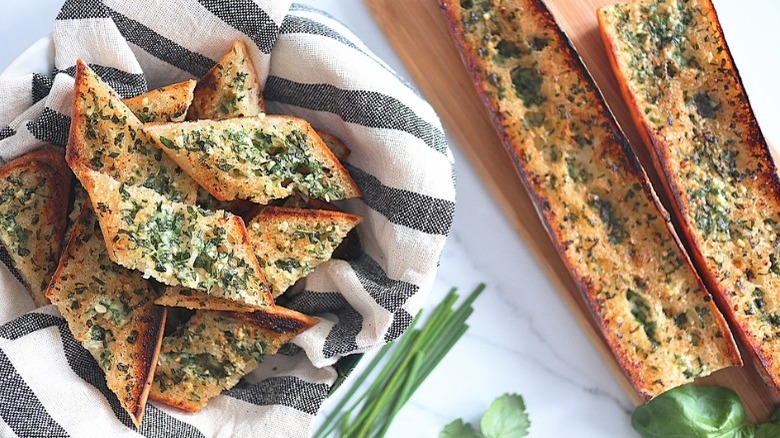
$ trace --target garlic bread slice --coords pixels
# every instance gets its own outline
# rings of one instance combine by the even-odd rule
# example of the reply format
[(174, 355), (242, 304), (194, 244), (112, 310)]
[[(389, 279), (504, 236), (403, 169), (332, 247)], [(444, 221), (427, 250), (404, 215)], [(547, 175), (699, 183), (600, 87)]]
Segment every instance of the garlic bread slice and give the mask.
[(72, 119), (66, 157), (71, 168), (78, 162), (100, 172), (105, 173), (122, 182), (147, 187), (178, 201), (194, 202), (198, 185), (171, 160), (157, 148), (148, 136), (141, 130), (142, 124), (116, 93), (91, 70), (80, 58), (77, 63)]
[(240, 41), (236, 41), (218, 63), (204, 76), (199, 80), (195, 89), (194, 98), (187, 115), (187, 120), (210, 119), (217, 120), (236, 117), (253, 116), (266, 112), (258, 76), (247, 51), (246, 45)]
[[(190, 80), (152, 90), (133, 98), (125, 99), (124, 102), (133, 113), (143, 122), (176, 122), (183, 121), (192, 100), (195, 81)], [(80, 184), (76, 184), (74, 188), (74, 199), (68, 222), (69, 224), (68, 230), (65, 234), (67, 239), (72, 233), (72, 227), (76, 222), (88, 195)]]
[(308, 123), (304, 119), (288, 116), (261, 116), (215, 121), (204, 120), (193, 122), (147, 125), (143, 129), (154, 138), (160, 148), (212, 195), (219, 200), (245, 199), (260, 204), (267, 204), (271, 200), (284, 198), (296, 192), (327, 201), (358, 197), (361, 193), (346, 170)]
[(74, 226), (73, 234), (62, 256), (46, 295), (64, 316), (73, 335), (92, 355), (104, 372), (109, 389), (116, 394), (121, 406), (128, 412), (136, 426), (141, 422), (159, 352), (165, 320), (165, 309), (154, 304), (157, 294), (149, 282), (138, 272), (129, 270), (114, 263), (109, 259), (98, 220), (90, 206), (86, 205)]
[(333, 252), (350, 231), (362, 221), (362, 216), (331, 210), (320, 210), (277, 207), (267, 207), (247, 225), (248, 235), (273, 296), (277, 297), (283, 293), (299, 279), (309, 274), (319, 265), (330, 259)]
[(99, 219), (110, 258), (122, 266), (141, 271), (144, 275), (165, 284), (203, 290), (212, 295), (239, 301), (248, 305), (263, 306), (273, 304), (272, 299), (247, 236), (243, 220), (227, 212), (210, 212), (191, 205), (169, 200), (155, 191), (144, 187), (124, 184), (109, 176), (84, 167), (76, 167), (76, 174), (86, 189)]
[(142, 123), (155, 122), (179, 122), (184, 121), (193, 100), (193, 94), (197, 81), (191, 80), (181, 82), (155, 89), (135, 97), (123, 100), (127, 106), (136, 116)]
[(16, 275), (26, 287), (39, 307), (49, 303), (44, 294), (51, 277), (57, 266), (67, 219), (67, 207), (72, 178), (61, 149), (46, 147), (22, 156), (0, 167), (0, 250), (6, 252)]
[(221, 391), (235, 386), (243, 376), (254, 370), (262, 361), (264, 357), (275, 354), (281, 346), (316, 323), (317, 319), (296, 313), (291, 316), (270, 316), (262, 312), (246, 313), (206, 311), (201, 310), (195, 312), (191, 319), (171, 335), (164, 338), (150, 395), (153, 399), (187, 411), (195, 412), (202, 408), (208, 400), (218, 395)]
[(345, 145), (343, 141), (328, 131), (317, 129), (316, 132), (338, 160), (343, 163), (347, 161), (352, 151)]

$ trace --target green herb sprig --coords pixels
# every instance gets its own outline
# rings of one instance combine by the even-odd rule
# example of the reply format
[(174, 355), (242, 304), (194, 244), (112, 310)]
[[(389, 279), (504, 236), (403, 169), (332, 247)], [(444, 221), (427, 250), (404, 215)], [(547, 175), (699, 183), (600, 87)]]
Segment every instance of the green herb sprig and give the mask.
[[(314, 438), (324, 438), (334, 434), (345, 437), (381, 437), (385, 435), (397, 414), (427, 377), (468, 329), (465, 322), (473, 311), (472, 304), (486, 287), (481, 283), (458, 307), (454, 307), (459, 297), (455, 288), (451, 289), (441, 303), (437, 305), (422, 328), (416, 328), (420, 315), (413, 320), (406, 334), (396, 341), (382, 347), (367, 367), (355, 380), (350, 389), (334, 408), (332, 413), (314, 434)], [(361, 395), (356, 396), (357, 390), (370, 376), (375, 376), (370, 386)], [(389, 358), (376, 374), (375, 369), (392, 350)]]
[(458, 419), (448, 424), (440, 433), (439, 438), (521, 438), (529, 435), (530, 421), (523, 398), (517, 394), (504, 394), (493, 402), (481, 418), (479, 431), (470, 424)]

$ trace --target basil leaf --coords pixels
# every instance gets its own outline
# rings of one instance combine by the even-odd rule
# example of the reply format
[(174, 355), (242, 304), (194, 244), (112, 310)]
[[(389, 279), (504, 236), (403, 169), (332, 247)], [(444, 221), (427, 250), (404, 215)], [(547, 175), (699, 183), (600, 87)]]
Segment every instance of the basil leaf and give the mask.
[(445, 428), (439, 433), (439, 438), (484, 438), (482, 434), (475, 430), (473, 426), (468, 423), (464, 423), (462, 419), (458, 419), (445, 426)]
[(482, 434), (487, 438), (518, 438), (527, 436), (530, 422), (522, 396), (515, 394), (505, 394), (493, 402), (483, 416), (480, 423)]
[(755, 436), (755, 427), (747, 422), (745, 410), (737, 394), (728, 388), (714, 387), (698, 387), (687, 385), (667, 391), (645, 405), (636, 409), (632, 417), (632, 427), (645, 438), (679, 437), (702, 438), (751, 438)]

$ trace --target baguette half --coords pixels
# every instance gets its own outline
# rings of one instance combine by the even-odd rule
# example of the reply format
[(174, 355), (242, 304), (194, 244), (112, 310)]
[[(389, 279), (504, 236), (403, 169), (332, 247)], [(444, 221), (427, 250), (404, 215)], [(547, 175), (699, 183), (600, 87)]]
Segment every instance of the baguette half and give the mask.
[(693, 260), (709, 289), (767, 378), (777, 390), (780, 386), (780, 249), (780, 185), (772, 157), (757, 123), (711, 2), (707, 0), (670, 1), (654, 0), (605, 7), (597, 11), (600, 27), (610, 60), (633, 117), (651, 152)]
[(727, 325), (691, 265), (645, 175), (579, 56), (541, 0), (439, 1), (465, 63), (545, 227), (592, 310), (603, 335), (631, 383), (641, 395), (648, 399), (693, 379), (742, 362)]

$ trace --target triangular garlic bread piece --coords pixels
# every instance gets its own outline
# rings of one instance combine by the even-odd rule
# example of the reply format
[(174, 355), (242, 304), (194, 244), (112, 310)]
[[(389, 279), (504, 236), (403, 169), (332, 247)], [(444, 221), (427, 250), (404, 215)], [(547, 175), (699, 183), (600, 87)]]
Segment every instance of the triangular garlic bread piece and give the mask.
[[(187, 111), (192, 101), (195, 81), (190, 80), (155, 89), (130, 99), (125, 99), (124, 102), (133, 113), (143, 122), (179, 122), (184, 120)], [(88, 198), (86, 193), (80, 184), (76, 184), (74, 188), (74, 199), (68, 222), (70, 226), (65, 234), (67, 239), (72, 233), (72, 228), (78, 218), (84, 204)]]
[(142, 124), (116, 93), (104, 82), (82, 61), (78, 59), (77, 64), (71, 126), (66, 157), (72, 168), (77, 162), (126, 183), (145, 186), (176, 200), (187, 202), (194, 202), (197, 191), (197, 184), (160, 150), (154, 144), (141, 129)]
[(211, 295), (203, 291), (185, 288), (181, 286), (168, 286), (160, 297), (156, 299), (155, 303), (160, 306), (173, 307), (179, 307), (194, 310), (208, 310), (238, 312), (252, 312), (262, 310), (270, 309), (270, 306), (251, 306), (240, 302)]
[(258, 76), (248, 53), (246, 45), (240, 41), (235, 41), (231, 48), (213, 68), (203, 77), (199, 80), (195, 90), (194, 99), (187, 115), (187, 120), (210, 119), (217, 120), (236, 117), (254, 116), (266, 112)]
[(62, 243), (67, 221), (67, 207), (72, 178), (61, 149), (46, 147), (22, 156), (0, 167), (0, 250), (6, 252), (16, 274), (29, 291), (38, 306), (43, 306), (49, 303), (45, 296), (45, 292), (52, 275), (55, 271), (62, 247)]
[(136, 426), (141, 422), (159, 352), (165, 320), (165, 309), (154, 304), (157, 294), (147, 280), (138, 272), (128, 270), (115, 264), (109, 259), (97, 217), (87, 204), (77, 220), (72, 237), (64, 252), (46, 295), (64, 316), (74, 337), (90, 352), (105, 373), (107, 385), (117, 396), (122, 407), (127, 410)]
[(164, 338), (150, 398), (192, 412), (200, 410), (208, 400), (218, 395), (221, 391), (235, 386), (242, 377), (255, 369), (265, 357), (275, 354), (281, 346), (316, 323), (316, 319), (291, 311), (291, 316), (270, 316), (262, 312), (244, 313), (205, 311), (195, 311), (191, 319), (171, 335)]
[(215, 121), (205, 120), (172, 124), (146, 125), (144, 129), (152, 136), (160, 147), (204, 188), (218, 200), (244, 199), (261, 204), (267, 204), (270, 200), (284, 198), (298, 191), (312, 197), (327, 201), (351, 198), (360, 196), (360, 191), (345, 169), (308, 123), (303, 119), (287, 116), (260, 116)]
[(247, 236), (243, 219), (225, 211), (211, 212), (195, 206), (169, 200), (155, 191), (144, 187), (124, 184), (106, 175), (84, 167), (75, 167), (76, 174), (88, 193), (99, 220), (110, 258), (124, 267), (141, 271), (145, 277), (151, 277), (164, 284), (204, 290), (213, 295), (256, 306), (271, 305), (273, 301)]
[(250, 241), (254, 248), (264, 275), (274, 297), (278, 297), (297, 281), (310, 273), (319, 265), (328, 260), (349, 231), (359, 224), (363, 217), (343, 212), (330, 210), (299, 209), (279, 207), (265, 207), (261, 213), (249, 222), (247, 228)]
[(344, 144), (342, 140), (337, 137), (333, 134), (325, 130), (317, 129), (317, 133), (326, 145), (337, 158), (342, 163), (346, 162), (351, 154), (351, 150)]
[(193, 93), (197, 82), (193, 80), (188, 80), (179, 83), (173, 84), (155, 89), (135, 97), (123, 100), (124, 102), (142, 123), (154, 122), (179, 122), (184, 121), (193, 100)]

